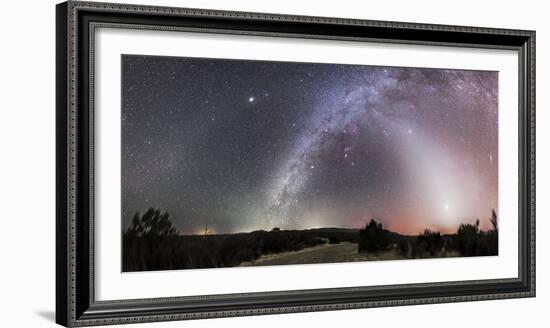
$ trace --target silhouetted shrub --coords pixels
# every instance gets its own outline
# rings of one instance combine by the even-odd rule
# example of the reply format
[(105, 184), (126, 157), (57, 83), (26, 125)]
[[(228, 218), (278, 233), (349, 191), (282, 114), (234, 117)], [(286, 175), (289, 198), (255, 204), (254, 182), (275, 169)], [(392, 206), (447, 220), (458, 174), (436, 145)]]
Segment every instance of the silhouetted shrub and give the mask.
[(401, 256), (406, 257), (408, 257), (411, 250), (411, 248), (409, 242), (404, 239), (400, 239), (397, 244), (400, 252)]
[(498, 229), (496, 212), (492, 210), (490, 221), (493, 229), (485, 232), (479, 229), (479, 220), (476, 220), (475, 224), (461, 224), (457, 230), (455, 248), (464, 256), (475, 256), (498, 255)]
[(438, 232), (434, 232), (427, 228), (422, 234), (417, 237), (417, 242), (421, 250), (428, 253), (432, 256), (435, 256), (441, 253), (443, 248), (444, 244), (441, 234)]
[(487, 244), (488, 255), (497, 255), (498, 253), (498, 228), (497, 217), (496, 213), (493, 208), (490, 221), (492, 225), (493, 229), (488, 231), (486, 234)]
[(452, 234), (454, 235), (445, 235), (444, 237), (445, 251), (450, 251), (448, 252), (454, 251), (458, 251), (457, 245), (456, 234)]
[(471, 224), (461, 224), (458, 229), (456, 238), (458, 251), (464, 256), (474, 256), (479, 255), (480, 232), (479, 227), (479, 220), (476, 220), (475, 225)]
[(302, 232), (308, 235), (315, 236), (316, 238), (320, 238), (327, 239), (330, 244), (335, 244), (343, 242), (347, 242), (358, 243), (359, 237), (358, 230), (325, 228), (320, 229), (304, 230)]

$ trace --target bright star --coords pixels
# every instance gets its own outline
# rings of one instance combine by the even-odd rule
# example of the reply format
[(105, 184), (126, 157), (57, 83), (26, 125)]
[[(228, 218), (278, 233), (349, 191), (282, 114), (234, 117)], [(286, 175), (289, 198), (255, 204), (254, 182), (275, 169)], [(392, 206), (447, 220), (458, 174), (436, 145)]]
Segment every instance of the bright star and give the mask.
[(253, 102), (254, 101), (254, 97), (250, 97), (249, 100), (249, 102)]

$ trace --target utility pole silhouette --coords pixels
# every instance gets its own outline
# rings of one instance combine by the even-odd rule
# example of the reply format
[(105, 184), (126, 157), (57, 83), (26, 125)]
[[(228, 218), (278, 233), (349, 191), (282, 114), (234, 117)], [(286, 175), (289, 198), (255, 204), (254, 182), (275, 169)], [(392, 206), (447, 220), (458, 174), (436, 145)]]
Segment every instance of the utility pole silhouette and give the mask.
[(206, 236), (208, 233), (207, 223), (205, 226), (204, 235)]

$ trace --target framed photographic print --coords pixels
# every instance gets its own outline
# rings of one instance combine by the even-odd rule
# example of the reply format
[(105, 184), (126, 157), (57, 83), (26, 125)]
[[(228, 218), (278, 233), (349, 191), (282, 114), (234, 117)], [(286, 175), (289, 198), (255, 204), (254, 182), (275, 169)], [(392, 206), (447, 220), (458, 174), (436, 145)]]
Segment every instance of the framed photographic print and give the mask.
[(479, 300), (535, 296), (535, 31), (358, 20), (71, 1), (57, 5), (57, 241), (56, 322), (66, 326), (81, 326)]

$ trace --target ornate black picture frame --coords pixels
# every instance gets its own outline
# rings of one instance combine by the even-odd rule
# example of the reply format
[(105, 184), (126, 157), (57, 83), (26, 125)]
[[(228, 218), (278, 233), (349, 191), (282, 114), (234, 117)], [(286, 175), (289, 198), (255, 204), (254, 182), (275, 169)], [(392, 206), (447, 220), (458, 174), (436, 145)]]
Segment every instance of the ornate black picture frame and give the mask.
[[(298, 312), (499, 299), (535, 296), (535, 32), (531, 31), (331, 18), (220, 11), (72, 1), (57, 4), (56, 44), (56, 162), (56, 322), (65, 326), (84, 326)], [(369, 42), (396, 43), (404, 45), (423, 45), (513, 50), (518, 53), (519, 81), (518, 119), (519, 123), (519, 187), (518, 278), (493, 279), (379, 286), (363, 286), (234, 294), (98, 301), (94, 296), (95, 277), (94, 272), (94, 100), (91, 91), (94, 85), (93, 69), (94, 59), (93, 41), (95, 28), (104, 26), (151, 30), (188, 31), (231, 34)]]

